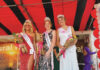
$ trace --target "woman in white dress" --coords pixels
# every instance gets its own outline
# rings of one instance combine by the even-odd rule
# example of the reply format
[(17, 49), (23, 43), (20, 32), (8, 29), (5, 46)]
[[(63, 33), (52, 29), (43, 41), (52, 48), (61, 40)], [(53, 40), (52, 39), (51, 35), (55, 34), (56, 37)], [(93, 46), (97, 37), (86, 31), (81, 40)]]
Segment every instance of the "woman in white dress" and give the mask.
[[(79, 70), (77, 59), (76, 48), (75, 44), (76, 44), (77, 41), (74, 41), (74, 43), (66, 49), (64, 54), (60, 56), (60, 70)], [(67, 39), (72, 36), (72, 37), (75, 36), (76, 36), (74, 31), (73, 27), (69, 26), (66, 25), (66, 21), (64, 15), (58, 15), (57, 17), (59, 25), (61, 26), (57, 31), (57, 43), (61, 51), (61, 49), (64, 49), (64, 47), (63, 47)]]

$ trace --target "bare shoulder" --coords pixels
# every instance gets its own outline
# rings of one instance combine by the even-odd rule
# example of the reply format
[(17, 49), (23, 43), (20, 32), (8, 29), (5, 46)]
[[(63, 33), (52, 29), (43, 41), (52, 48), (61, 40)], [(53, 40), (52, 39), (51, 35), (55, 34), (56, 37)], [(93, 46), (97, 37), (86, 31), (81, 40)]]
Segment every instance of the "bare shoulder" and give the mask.
[(53, 30), (52, 33), (52, 34), (55, 38), (56, 34), (56, 30)]
[(56, 30), (57, 34), (59, 32), (60, 28)]
[(33, 37), (35, 36), (35, 33), (33, 33), (29, 34)]
[(74, 29), (73, 26), (69, 26), (72, 28), (70, 29)]
[(55, 31), (57, 30), (53, 30), (53, 33), (57, 32)]
[(72, 31), (74, 31), (74, 27), (72, 26), (70, 26)]

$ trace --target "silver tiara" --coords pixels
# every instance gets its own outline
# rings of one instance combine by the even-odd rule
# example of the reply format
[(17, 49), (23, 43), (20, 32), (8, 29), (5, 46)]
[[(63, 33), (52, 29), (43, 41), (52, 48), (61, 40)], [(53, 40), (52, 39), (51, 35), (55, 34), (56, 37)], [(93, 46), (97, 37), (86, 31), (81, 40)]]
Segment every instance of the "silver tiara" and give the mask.
[(47, 20), (51, 21), (52, 20), (48, 17), (45, 17), (44, 21), (48, 21)]
[(31, 21), (29, 20), (25, 20), (25, 23), (31, 23)]
[(64, 15), (63, 14), (59, 14), (57, 17), (57, 18), (62, 17), (64, 18)]

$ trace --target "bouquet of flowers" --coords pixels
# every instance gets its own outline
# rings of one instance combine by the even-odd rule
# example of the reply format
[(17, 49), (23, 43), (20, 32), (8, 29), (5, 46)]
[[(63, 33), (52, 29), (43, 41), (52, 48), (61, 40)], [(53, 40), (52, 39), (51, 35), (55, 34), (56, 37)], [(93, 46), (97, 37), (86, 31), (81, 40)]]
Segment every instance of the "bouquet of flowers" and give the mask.
[(40, 34), (40, 33), (36, 31), (36, 39), (35, 37), (36, 41), (36, 49), (35, 47), (36, 53), (36, 58), (35, 65), (35, 69), (38, 70), (39, 62), (39, 58), (42, 54), (43, 44), (42, 34)]
[(39, 56), (42, 54), (43, 44), (43, 42), (41, 41), (39, 42), (38, 42), (36, 47), (36, 51)]
[(72, 45), (74, 45), (74, 41), (78, 39), (75, 37), (69, 37), (66, 41), (63, 47), (65, 48), (61, 49), (61, 51), (57, 54), (56, 58), (57, 58), (63, 54), (64, 54), (66, 49), (70, 47)]
[(28, 53), (28, 51), (24, 43), (23, 44), (23, 39), (21, 35), (19, 34), (12, 33), (14, 34), (12, 35), (16, 38), (14, 38), (14, 41), (17, 45), (18, 43), (20, 48), (22, 52), (23, 53)]
[(36, 39), (37, 45), (36, 49), (38, 54), (40, 55), (44, 55), (45, 53), (43, 46), (44, 46), (43, 43), (43, 41), (42, 34), (37, 32), (36, 30)]
[(36, 45), (36, 58), (35, 65), (35, 69), (38, 70), (39, 62), (39, 58), (41, 55), (41, 51), (43, 47), (43, 42), (42, 41), (38, 41)]
[(23, 43), (23, 39), (21, 35), (19, 34), (13, 33), (13, 35), (15, 38), (14, 39), (15, 43)]

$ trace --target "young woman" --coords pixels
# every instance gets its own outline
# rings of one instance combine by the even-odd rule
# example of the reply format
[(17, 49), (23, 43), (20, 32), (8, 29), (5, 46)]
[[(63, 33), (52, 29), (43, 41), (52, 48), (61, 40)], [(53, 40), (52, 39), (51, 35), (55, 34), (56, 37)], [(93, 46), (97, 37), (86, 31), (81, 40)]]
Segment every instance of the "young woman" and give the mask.
[[(77, 41), (76, 39), (72, 44), (71, 42), (71, 44), (65, 51), (61, 57), (60, 55), (60, 70), (79, 70), (77, 59), (76, 50), (76, 46), (75, 45)], [(65, 15), (58, 15), (57, 17), (59, 25), (61, 26), (57, 31), (57, 43), (61, 51), (61, 49), (64, 49), (64, 44), (66, 43), (67, 39), (69, 39), (71, 37), (75, 37), (76, 36), (74, 30), (72, 26), (67, 26), (66, 24), (66, 20), (64, 16)]]
[(44, 20), (45, 26), (46, 31), (43, 33), (43, 49), (45, 50), (42, 50), (46, 53), (40, 57), (39, 66), (39, 70), (53, 70), (54, 68), (54, 66), (53, 61), (54, 63), (53, 58), (53, 47), (55, 46), (56, 38), (56, 34), (55, 30), (52, 30), (51, 27), (52, 27), (50, 18), (48, 17), (47, 16)]
[[(22, 31), (22, 32), (17, 34), (13, 36), (14, 35), (3, 36), (3, 39), (1, 36), (0, 40), (1, 38), (2, 40), (1, 39), (0, 42), (16, 42), (17, 40), (16, 47), (17, 45), (20, 50), (20, 70), (34, 70), (34, 63), (35, 49), (35, 34), (33, 32), (33, 28), (30, 20), (26, 20), (23, 26)], [(19, 40), (21, 40), (20, 42), (19, 44)]]
[[(23, 39), (23, 44), (20, 44), (19, 47), (20, 47), (20, 70), (34, 70), (34, 55), (35, 55), (35, 34), (33, 33), (33, 27), (32, 27), (32, 24), (30, 20), (26, 20), (23, 26), (22, 33), (18, 34), (21, 35)], [(24, 47), (26, 48), (27, 51), (26, 53), (25, 52), (23, 52), (23, 49), (24, 49), (24, 51), (25, 51)], [(23, 46), (24, 46), (24, 47)]]

